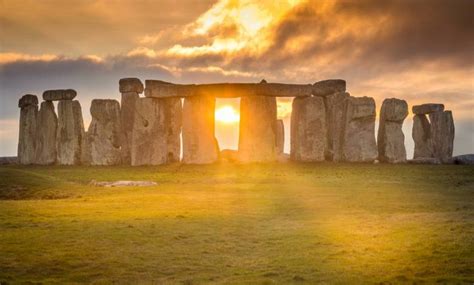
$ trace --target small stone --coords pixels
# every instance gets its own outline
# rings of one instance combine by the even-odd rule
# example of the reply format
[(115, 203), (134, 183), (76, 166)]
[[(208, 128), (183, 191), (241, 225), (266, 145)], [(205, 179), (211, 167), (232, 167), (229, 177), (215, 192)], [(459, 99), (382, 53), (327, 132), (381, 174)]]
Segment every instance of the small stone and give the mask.
[(43, 99), (46, 101), (51, 101), (68, 100), (72, 100), (76, 97), (77, 93), (75, 90), (71, 89), (60, 89), (56, 90), (48, 90), (43, 93)]
[(313, 84), (313, 89), (312, 94), (315, 96), (324, 96), (322, 97), (336, 93), (345, 92), (346, 90), (346, 82), (345, 80), (337, 79), (332, 79), (328, 80), (325, 80), (317, 82)]
[(144, 91), (144, 87), (142, 82), (137, 78), (123, 78), (119, 80), (119, 90), (121, 93), (132, 92), (142, 93)]
[(241, 98), (240, 105), (240, 120), (239, 143), (239, 160), (242, 162), (257, 162), (274, 161), (276, 158), (276, 139), (277, 117), (277, 106), (275, 97), (261, 96), (251, 96)]
[(343, 160), (350, 162), (372, 162), (376, 159), (378, 154), (375, 136), (375, 119), (376, 115), (374, 99), (369, 97), (351, 97), (346, 99), (345, 100), (345, 121), (343, 136), (342, 150)]
[(27, 95), (22, 96), (20, 100), (19, 99), (18, 107), (20, 108), (25, 107), (31, 105), (37, 106), (38, 104), (38, 99), (36, 95), (29, 94), (25, 94)]
[(324, 160), (327, 146), (327, 138), (326, 113), (323, 98), (319, 97), (298, 97), (293, 100), (291, 119), (291, 145), (290, 156), (293, 161), (312, 162)]
[(454, 164), (467, 165), (474, 165), (474, 154), (463, 154), (465, 155), (460, 155), (453, 157)]
[(412, 111), (413, 113), (418, 115), (418, 114), (422, 115), (423, 114), (427, 114), (435, 112), (439, 112), (444, 111), (444, 105), (442, 104), (429, 103), (429, 104), (416, 105), (412, 107)]

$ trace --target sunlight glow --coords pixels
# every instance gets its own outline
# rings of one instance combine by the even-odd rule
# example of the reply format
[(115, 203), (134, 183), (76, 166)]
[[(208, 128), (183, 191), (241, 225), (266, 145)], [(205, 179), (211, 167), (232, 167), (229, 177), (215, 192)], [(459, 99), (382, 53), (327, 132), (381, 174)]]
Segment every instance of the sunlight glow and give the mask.
[(220, 122), (229, 124), (239, 122), (240, 118), (240, 116), (238, 112), (231, 106), (226, 105), (220, 108), (215, 111), (215, 119)]

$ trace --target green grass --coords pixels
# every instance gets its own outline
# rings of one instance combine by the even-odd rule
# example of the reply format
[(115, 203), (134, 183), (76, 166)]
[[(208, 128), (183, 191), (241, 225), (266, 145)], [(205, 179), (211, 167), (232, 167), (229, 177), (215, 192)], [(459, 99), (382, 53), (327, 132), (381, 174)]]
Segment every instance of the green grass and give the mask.
[[(278, 164), (186, 166), (174, 165), (163, 167), (0, 167), (0, 282), (15, 283), (39, 282), (43, 283), (148, 284), (312, 284), (316, 283), (337, 284), (429, 284), (474, 283), (474, 167), (464, 166), (337, 164)], [(158, 182), (158, 186), (146, 187), (103, 188), (87, 185), (93, 179), (100, 181), (117, 180), (150, 180)]]

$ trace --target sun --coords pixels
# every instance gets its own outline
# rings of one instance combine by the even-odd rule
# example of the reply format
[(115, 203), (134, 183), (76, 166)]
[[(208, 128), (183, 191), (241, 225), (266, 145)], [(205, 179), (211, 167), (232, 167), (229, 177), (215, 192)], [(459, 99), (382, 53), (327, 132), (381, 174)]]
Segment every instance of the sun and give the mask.
[(225, 105), (215, 111), (215, 119), (220, 122), (225, 123), (232, 123), (239, 122), (240, 118), (240, 116), (238, 112), (231, 106), (227, 105)]

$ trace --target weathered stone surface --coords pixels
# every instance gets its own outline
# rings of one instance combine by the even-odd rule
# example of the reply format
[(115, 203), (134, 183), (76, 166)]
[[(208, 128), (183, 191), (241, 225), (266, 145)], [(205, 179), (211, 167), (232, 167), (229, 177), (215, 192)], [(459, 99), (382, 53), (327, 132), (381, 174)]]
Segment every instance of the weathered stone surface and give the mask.
[(276, 135), (277, 113), (276, 97), (254, 96), (251, 97), (242, 97), (240, 103), (240, 120), (239, 143), (239, 160), (242, 162), (257, 162), (274, 161), (276, 158)]
[(132, 134), (134, 122), (135, 110), (135, 103), (139, 98), (139, 94), (136, 92), (126, 92), (121, 94), (121, 122), (122, 130), (121, 145), (121, 149), (122, 163), (126, 165), (131, 165), (131, 154)]
[(421, 114), (419, 115), (427, 114), (435, 112), (440, 112), (444, 111), (444, 105), (442, 104), (429, 103), (429, 104), (416, 105), (412, 107), (412, 112), (415, 114)]
[(15, 156), (11, 156), (9, 157), (0, 157), (0, 165), (11, 165), (18, 164), (18, 158)]
[(397, 163), (401, 163), (406, 162), (406, 151), (404, 141), (405, 138), (402, 129), (403, 121), (408, 114), (408, 105), (405, 100), (401, 100), (394, 98), (389, 99), (384, 99), (381, 109), (377, 143), (378, 147), (378, 159), (380, 162)]
[(120, 137), (121, 129), (120, 106), (119, 101), (107, 99), (94, 99), (91, 103), (90, 111), (92, 116), (92, 120), (87, 132), (88, 142), (90, 145), (90, 165), (116, 165), (121, 163), (121, 148)]
[(447, 162), (452, 158), (453, 150), (453, 146), (455, 133), (455, 129), (452, 115), (451, 111), (440, 111), (438, 112), (434, 112), (429, 114), (430, 121), (431, 125), (431, 135), (433, 146), (433, 151), (434, 157), (440, 159), (443, 163)]
[(314, 87), (310, 84), (291, 84), (269, 83), (230, 83), (202, 84), (198, 85), (194, 84), (184, 85), (177, 84), (156, 80), (146, 80), (146, 84), (145, 97), (152, 97), (160, 98), (173, 97), (209, 96), (219, 98), (230, 98), (254, 96), (287, 97), (311, 96)]
[(92, 160), (91, 149), (91, 138), (89, 135), (88, 131), (85, 131), (82, 139), (81, 152), (81, 164), (84, 165), (91, 165)]
[(326, 159), (329, 161), (342, 161), (342, 138), (344, 126), (345, 99), (350, 97), (350, 94), (346, 92), (338, 92), (324, 97), (324, 99), (326, 110), (327, 137), (328, 139), (327, 144)]
[(408, 163), (413, 164), (441, 164), (441, 162), (438, 158), (422, 157), (418, 157), (420, 158), (416, 158), (408, 160), (407, 161)]
[(182, 135), (183, 139), (183, 162), (190, 164), (205, 164), (215, 162), (218, 158), (218, 154), (219, 152), (214, 135), (214, 128), (215, 98), (208, 96), (197, 96), (193, 97), (188, 97), (184, 99), (183, 116), (183, 131)]
[(51, 101), (45, 101), (41, 103), (41, 107), (38, 113), (37, 128), (36, 155), (36, 164), (47, 165), (54, 164), (56, 161), (56, 155), (57, 157), (56, 148), (57, 126), (58, 125), (57, 118), (54, 105)]
[(277, 120), (276, 125), (276, 153), (277, 155), (283, 153), (284, 151), (284, 147), (285, 133), (283, 120)]
[(291, 124), (291, 147), (290, 156), (292, 160), (297, 161), (309, 162), (316, 161), (323, 161), (325, 158), (325, 153), (327, 146), (326, 112), (323, 99), (319, 97), (307, 97), (305, 98), (295, 98), (292, 105)]
[(345, 80), (337, 79), (333, 79), (329, 80), (325, 80), (314, 83), (313, 86), (312, 94), (315, 96), (325, 96), (330, 95), (336, 93), (342, 93), (346, 91), (346, 82)]
[(181, 126), (181, 112), (182, 114), (181, 100), (178, 98), (156, 99), (158, 98), (139, 98), (135, 104), (134, 126), (132, 134), (131, 155), (131, 164), (135, 166), (140, 165), (157, 165), (179, 161), (180, 149), (180, 141), (179, 137)]
[(18, 154), (18, 162), (21, 164), (31, 164), (35, 163), (36, 153), (37, 127), (38, 108), (37, 104), (38, 100), (35, 95), (27, 94), (22, 97), (19, 101), (19, 107), (21, 108), (20, 115), (19, 138), (17, 156)]
[(421, 158), (429, 158), (433, 157), (433, 148), (431, 136), (431, 126), (429, 121), (425, 115), (414, 115), (413, 120), (412, 137), (414, 141), (415, 148), (414, 149), (414, 159)]
[(77, 165), (81, 163), (82, 151), (82, 145), (84, 137), (84, 127), (81, 107), (79, 101), (75, 100), (63, 100), (58, 102), (58, 124), (56, 144), (57, 144), (57, 163), (61, 165)]
[(460, 155), (453, 157), (454, 164), (469, 165), (474, 165), (474, 154), (463, 154), (465, 155)]
[(345, 101), (344, 127), (342, 149), (343, 160), (350, 162), (373, 162), (377, 157), (378, 153), (375, 138), (375, 115), (376, 117), (375, 103), (374, 99), (369, 97), (348, 97)]
[(20, 108), (25, 107), (30, 105), (37, 106), (38, 104), (38, 99), (36, 95), (29, 94), (25, 94), (27, 95), (22, 96), (19, 101), (18, 106)]
[(134, 92), (141, 93), (144, 91), (144, 87), (142, 82), (137, 78), (123, 78), (119, 80), (119, 90), (121, 93)]
[(44, 91), (43, 95), (43, 99), (46, 101), (51, 101), (68, 100), (72, 100), (76, 97), (77, 93), (75, 90), (71, 89), (59, 89), (57, 90), (50, 90)]

